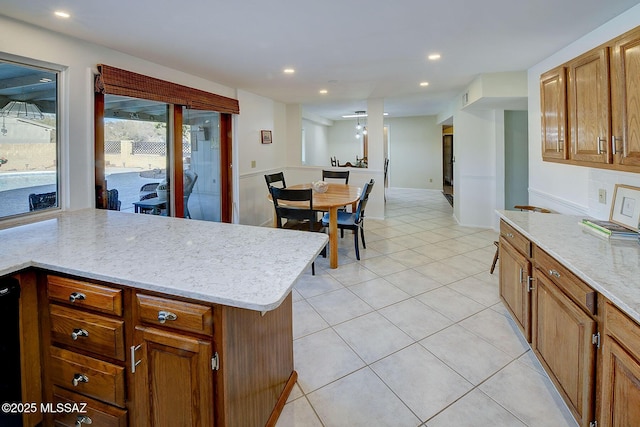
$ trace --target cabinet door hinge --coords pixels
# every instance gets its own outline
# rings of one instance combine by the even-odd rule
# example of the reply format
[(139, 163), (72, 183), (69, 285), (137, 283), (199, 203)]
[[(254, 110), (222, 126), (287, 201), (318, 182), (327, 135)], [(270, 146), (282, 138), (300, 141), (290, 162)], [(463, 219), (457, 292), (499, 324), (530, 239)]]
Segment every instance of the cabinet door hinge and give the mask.
[(589, 423), (589, 427), (597, 427), (597, 424), (598, 426), (597, 420), (595, 420)]
[(600, 346), (600, 334), (601, 333), (597, 332), (596, 333), (592, 335), (592, 344), (596, 346), (599, 350)]
[(218, 371), (220, 368), (220, 363), (219, 356), (217, 352), (215, 352), (211, 359), (211, 366), (213, 371)]

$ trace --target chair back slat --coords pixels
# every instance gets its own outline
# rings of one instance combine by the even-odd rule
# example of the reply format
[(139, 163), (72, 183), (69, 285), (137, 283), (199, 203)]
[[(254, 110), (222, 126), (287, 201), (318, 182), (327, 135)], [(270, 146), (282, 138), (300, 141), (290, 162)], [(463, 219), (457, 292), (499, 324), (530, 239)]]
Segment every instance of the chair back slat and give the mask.
[(322, 179), (323, 181), (327, 179), (327, 178), (332, 179), (337, 179), (344, 180), (344, 184), (348, 184), (349, 176), (350, 171), (346, 170), (347, 171), (339, 171), (323, 170), (322, 173)]
[(286, 188), (285, 178), (284, 177), (284, 173), (282, 172), (277, 172), (279, 173), (270, 174), (266, 174), (264, 175), (267, 186), (269, 188), (273, 186), (273, 184), (280, 183), (281, 183), (281, 188)]
[[(313, 224), (316, 220), (316, 213), (313, 209), (313, 196), (312, 189), (290, 189), (274, 187), (269, 187), (276, 212), (278, 229), (284, 227), (283, 219), (290, 220), (305, 221), (309, 221), (309, 230), (314, 231)], [(279, 202), (294, 202), (302, 206), (291, 206), (283, 205)]]

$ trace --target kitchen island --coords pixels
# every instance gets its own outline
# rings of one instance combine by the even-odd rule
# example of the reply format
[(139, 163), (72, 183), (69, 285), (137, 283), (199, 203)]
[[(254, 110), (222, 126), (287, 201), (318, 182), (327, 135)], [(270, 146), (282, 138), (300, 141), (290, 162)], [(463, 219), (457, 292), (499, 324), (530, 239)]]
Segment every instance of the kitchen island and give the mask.
[(291, 288), (328, 242), (324, 234), (205, 222), (119, 212), (90, 209), (61, 213), (54, 218), (0, 231), (0, 277), (14, 276), (21, 282), (22, 377), (35, 382), (40, 376), (36, 369), (42, 369), (42, 384), (22, 384), (31, 399), (39, 397), (32, 392), (41, 386), (43, 402), (89, 402), (91, 414), (37, 414), (25, 417), (27, 425), (35, 425), (41, 417), (48, 426), (55, 420), (62, 425), (82, 425), (84, 415), (107, 425), (165, 425), (240, 426), (273, 425), (296, 378), (293, 363)]

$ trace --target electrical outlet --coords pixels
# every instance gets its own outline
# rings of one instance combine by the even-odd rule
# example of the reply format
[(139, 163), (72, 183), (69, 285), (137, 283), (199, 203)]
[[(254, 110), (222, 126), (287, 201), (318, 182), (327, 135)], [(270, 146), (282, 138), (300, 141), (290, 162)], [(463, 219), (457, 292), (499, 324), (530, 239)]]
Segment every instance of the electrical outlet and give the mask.
[(599, 203), (604, 204), (606, 204), (606, 190), (604, 189), (599, 189), (598, 195), (598, 199)]

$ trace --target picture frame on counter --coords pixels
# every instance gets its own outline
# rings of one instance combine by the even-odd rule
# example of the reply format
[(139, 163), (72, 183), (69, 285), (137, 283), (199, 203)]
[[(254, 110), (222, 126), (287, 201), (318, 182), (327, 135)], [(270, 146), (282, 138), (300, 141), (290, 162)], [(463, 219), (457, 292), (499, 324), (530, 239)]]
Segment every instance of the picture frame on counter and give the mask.
[(637, 232), (640, 219), (640, 188), (621, 184), (615, 184), (614, 192), (610, 216), (610, 222), (623, 226)]

